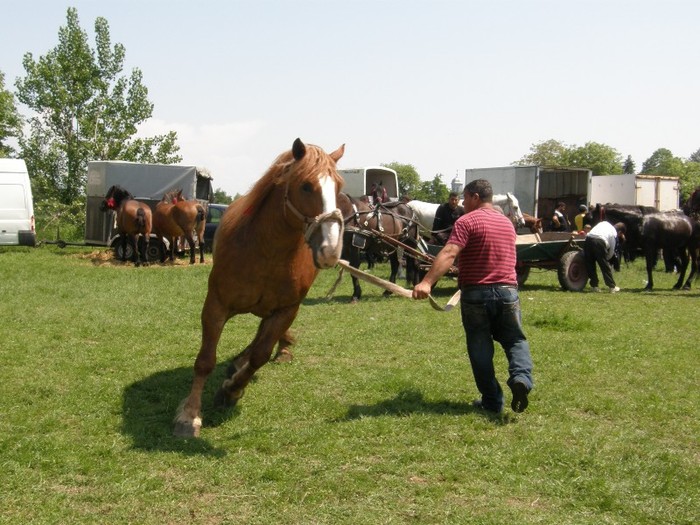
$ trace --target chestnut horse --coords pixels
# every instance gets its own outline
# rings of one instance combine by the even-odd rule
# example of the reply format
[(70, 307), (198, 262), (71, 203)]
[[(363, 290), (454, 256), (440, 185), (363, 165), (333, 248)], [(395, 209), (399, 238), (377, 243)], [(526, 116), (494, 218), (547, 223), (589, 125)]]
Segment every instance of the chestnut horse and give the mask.
[(531, 233), (539, 233), (539, 234), (543, 233), (542, 219), (528, 214), (523, 212), (523, 216), (525, 224), (525, 226), (529, 229)]
[(170, 244), (169, 253), (169, 260), (173, 261), (178, 237), (183, 236), (187, 241), (190, 252), (190, 264), (195, 264), (195, 243), (193, 234), (197, 235), (200, 254), (200, 263), (204, 263), (204, 232), (206, 220), (206, 208), (196, 200), (187, 200), (183, 198), (181, 188), (180, 190), (167, 192), (156, 206), (153, 218), (153, 229), (158, 236), (167, 238)]
[(127, 250), (127, 240), (131, 241), (133, 248), (135, 266), (141, 266), (141, 260), (138, 247), (138, 236), (143, 235), (143, 264), (148, 266), (148, 247), (152, 226), (152, 213), (150, 207), (146, 204), (133, 199), (133, 195), (118, 185), (110, 187), (103, 201), (100, 205), (100, 209), (105, 212), (109, 209), (116, 212), (116, 219), (117, 231), (121, 234), (122, 248), (122, 260), (126, 262)]
[(181, 404), (175, 419), (175, 436), (198, 436), (201, 426), (201, 397), (206, 380), (216, 365), (216, 348), (224, 326), (229, 319), (238, 314), (251, 313), (262, 319), (252, 342), (232, 360), (226, 379), (216, 395), (215, 402), (226, 405), (235, 405), (256, 371), (269, 361), (275, 344), (283, 352), (293, 341), (289, 329), (319, 270), (335, 266), (341, 254), (343, 222), (335, 201), (344, 182), (336, 170), (336, 163), (344, 154), (344, 145), (329, 155), (317, 146), (304, 144), (300, 139), (295, 139), (291, 150), (281, 154), (248, 194), (234, 201), (223, 216), (215, 234), (216, 244), (208, 285), (208, 291), (201, 314), (202, 332), (201, 348), (194, 364), (194, 378), (190, 394)]

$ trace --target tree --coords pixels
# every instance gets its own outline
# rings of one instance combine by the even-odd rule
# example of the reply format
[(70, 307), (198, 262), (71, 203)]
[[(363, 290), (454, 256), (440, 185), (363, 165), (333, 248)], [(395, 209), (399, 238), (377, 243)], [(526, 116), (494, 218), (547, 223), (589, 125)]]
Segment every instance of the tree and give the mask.
[(698, 163), (700, 163), (700, 149), (698, 149), (689, 156), (688, 161)]
[(399, 187), (399, 197), (406, 195), (416, 198), (421, 186), (421, 179), (414, 166), (410, 164), (401, 164), (397, 162), (393, 162), (386, 164), (382, 164), (382, 166), (392, 169), (397, 172), (397, 175)]
[(31, 131), (29, 137), (19, 142), (33, 178), (47, 197), (53, 197), (67, 205), (84, 196), (88, 160), (122, 160), (169, 163), (180, 162), (175, 132), (148, 138), (135, 138), (138, 125), (152, 116), (154, 105), (147, 100), (148, 90), (142, 83), (142, 75), (139, 69), (132, 70), (130, 77), (119, 76), (123, 68), (125, 49), (122, 44), (111, 45), (108, 22), (100, 16), (95, 21), (96, 52), (89, 47), (87, 34), (80, 27), (76, 8), (67, 8), (67, 26), (59, 28), (59, 44), (36, 62), (31, 53), (24, 54), (23, 63), (27, 76), (16, 83), (18, 100), (36, 113), (29, 120)]
[(232, 202), (234, 198), (227, 194), (224, 190), (220, 188), (215, 188), (213, 198), (213, 203), (228, 204)]
[(515, 165), (535, 165), (553, 167), (577, 167), (591, 169), (594, 175), (622, 173), (621, 155), (613, 148), (604, 144), (589, 142), (582, 146), (568, 146), (557, 140), (551, 139), (546, 141), (535, 144), (530, 147), (530, 154), (523, 156), (520, 160), (513, 163)]
[(4, 73), (0, 71), (0, 157), (8, 157), (14, 153), (14, 149), (6, 142), (11, 138), (19, 138), (21, 134), (22, 119), (16, 107), (13, 94), (5, 88), (5, 78)]
[(628, 155), (623, 165), (623, 173), (626, 174), (634, 174), (636, 169), (636, 165), (632, 159), (631, 155)]
[(622, 158), (619, 152), (613, 148), (604, 144), (593, 142), (588, 142), (583, 146), (579, 147), (573, 146), (567, 153), (568, 166), (574, 167), (587, 168), (591, 170), (594, 175), (618, 174), (622, 172)]
[(436, 174), (434, 178), (430, 181), (421, 182), (420, 193), (415, 197), (421, 200), (434, 203), (443, 203), (448, 200), (450, 191), (444, 182), (443, 182), (440, 174)]
[(518, 161), (514, 162), (513, 165), (527, 165), (550, 166), (564, 166), (568, 165), (568, 155), (570, 148), (559, 141), (552, 139), (531, 145), (530, 149), (530, 153), (524, 156)]

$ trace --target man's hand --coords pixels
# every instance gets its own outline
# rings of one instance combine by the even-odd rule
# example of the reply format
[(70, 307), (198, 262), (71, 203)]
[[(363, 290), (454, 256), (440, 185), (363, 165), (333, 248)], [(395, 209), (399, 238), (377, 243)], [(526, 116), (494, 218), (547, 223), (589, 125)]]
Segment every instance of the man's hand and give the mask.
[(414, 286), (412, 295), (413, 299), (419, 300), (428, 298), (431, 291), (432, 286), (424, 280)]

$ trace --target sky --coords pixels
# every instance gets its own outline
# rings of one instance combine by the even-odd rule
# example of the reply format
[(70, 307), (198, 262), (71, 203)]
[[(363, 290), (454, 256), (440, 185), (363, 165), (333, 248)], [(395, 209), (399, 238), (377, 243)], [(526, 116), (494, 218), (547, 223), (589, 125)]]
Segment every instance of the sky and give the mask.
[(636, 162), (637, 172), (656, 149), (664, 147), (683, 159), (700, 148), (700, 30), (700, 3), (696, 0), (319, 0), (71, 0), (0, 0), (3, 28), (0, 34), (0, 66), (7, 88), (14, 92), (15, 79), (25, 75), (21, 57), (30, 52), (36, 60), (58, 45), (58, 29), (66, 24), (66, 9), (73, 6), (94, 50), (94, 21), (98, 16), (108, 20), (112, 42), (124, 44), (127, 53), (123, 75), (140, 68), (154, 108), (153, 116), (139, 130), (145, 137), (176, 130), (183, 164), (208, 168), (215, 186), (232, 195), (245, 193), (281, 152), (290, 149), (296, 137), (329, 151), (347, 145), (338, 168), (355, 168), (396, 162), (414, 166), (423, 181), (439, 175), (448, 187), (455, 176), (463, 182), (466, 169), (509, 165), (529, 153), (532, 145), (551, 139), (576, 147), (591, 141), (606, 144)]

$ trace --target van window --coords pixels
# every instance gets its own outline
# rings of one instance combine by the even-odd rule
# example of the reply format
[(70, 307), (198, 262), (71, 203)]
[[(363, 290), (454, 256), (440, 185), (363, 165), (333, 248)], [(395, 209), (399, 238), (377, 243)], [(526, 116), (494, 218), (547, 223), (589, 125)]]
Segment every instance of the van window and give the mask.
[[(5, 210), (11, 210), (15, 211), (22, 210), (22, 218), (28, 218), (28, 211), (25, 205), (26, 204), (24, 186), (17, 184), (0, 184), (0, 209)], [(13, 213), (15, 217), (17, 216)]]

